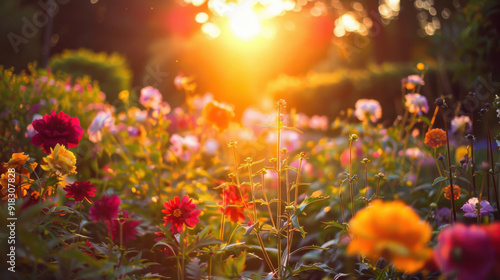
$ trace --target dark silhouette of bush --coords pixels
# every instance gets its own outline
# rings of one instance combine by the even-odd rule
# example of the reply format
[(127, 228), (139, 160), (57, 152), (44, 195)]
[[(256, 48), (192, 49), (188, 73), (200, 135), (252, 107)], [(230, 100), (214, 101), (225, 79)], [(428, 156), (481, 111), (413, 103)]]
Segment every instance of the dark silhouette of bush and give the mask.
[(61, 54), (56, 55), (51, 58), (48, 66), (54, 73), (61, 72), (67, 73), (72, 75), (73, 79), (88, 76), (93, 80), (98, 82), (101, 89), (106, 95), (107, 101), (111, 103), (116, 100), (120, 91), (130, 89), (131, 85), (131, 80), (132, 74), (125, 58), (117, 53), (108, 54), (103, 52), (98, 53), (85, 49), (77, 50), (66, 50)]

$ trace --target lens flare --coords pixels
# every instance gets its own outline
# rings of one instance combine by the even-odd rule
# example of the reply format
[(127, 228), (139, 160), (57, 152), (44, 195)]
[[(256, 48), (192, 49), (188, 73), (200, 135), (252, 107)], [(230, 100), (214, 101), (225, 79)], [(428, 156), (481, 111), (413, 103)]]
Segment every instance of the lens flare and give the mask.
[(250, 39), (258, 35), (261, 30), (261, 26), (259, 18), (251, 9), (236, 9), (229, 17), (229, 24), (232, 31), (238, 38), (243, 39)]

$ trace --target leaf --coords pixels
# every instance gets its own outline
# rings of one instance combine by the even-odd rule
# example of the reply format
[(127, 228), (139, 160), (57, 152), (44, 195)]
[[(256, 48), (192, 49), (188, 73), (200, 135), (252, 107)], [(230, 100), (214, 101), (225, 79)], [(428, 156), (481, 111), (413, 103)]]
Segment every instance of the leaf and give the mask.
[(293, 254), (297, 253), (301, 251), (308, 250), (328, 250), (328, 248), (324, 248), (316, 245), (312, 245), (308, 246), (305, 246), (301, 247), (296, 250), (290, 253), (292, 254), (289, 255), (295, 255)]
[(197, 280), (201, 280), (202, 278), (202, 270), (206, 265), (206, 263), (201, 263), (201, 260), (197, 257), (187, 264), (186, 269), (187, 278), (190, 279)]
[(339, 222), (333, 221), (329, 222), (322, 222), (327, 225), (324, 229), (326, 229), (330, 227), (334, 227), (339, 228), (343, 230), (345, 230), (345, 225)]
[(290, 276), (294, 276), (302, 272), (313, 270), (317, 270), (329, 273), (335, 273), (334, 271), (325, 264), (321, 264), (317, 263), (319, 264), (303, 265), (301, 265), (297, 268), (292, 271)]
[(433, 187), (438, 184), (444, 181), (448, 180), (448, 177), (437, 177), (432, 184), (432, 188)]
[(242, 236), (246, 236), (244, 237), (248, 236), (259, 223), (257, 220), (257, 223), (253, 224), (253, 225), (248, 227), (244, 227), (246, 230), (245, 234)]

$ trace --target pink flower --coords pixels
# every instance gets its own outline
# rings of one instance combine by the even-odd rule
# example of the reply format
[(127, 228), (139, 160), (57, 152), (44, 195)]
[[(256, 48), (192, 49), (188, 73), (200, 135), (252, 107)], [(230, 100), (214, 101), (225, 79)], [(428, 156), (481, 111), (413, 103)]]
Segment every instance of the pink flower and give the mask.
[(140, 102), (144, 107), (148, 108), (152, 108), (154, 109), (159, 108), (162, 102), (162, 95), (159, 91), (159, 90), (150, 86), (141, 89)]
[(377, 100), (371, 99), (360, 99), (356, 102), (355, 106), (355, 110), (354, 115), (361, 121), (366, 121), (370, 120), (374, 123), (381, 118), (382, 114), (382, 110), (380, 104)]
[(485, 279), (493, 265), (494, 257), (494, 251), (489, 241), (487, 232), (481, 227), (474, 225), (468, 227), (463, 224), (455, 224), (444, 229), (438, 236), (438, 244), (434, 252), (437, 262), (444, 274), (457, 273), (457, 280), (467, 280), (471, 279), (480, 280)]
[(311, 129), (326, 131), (328, 128), (328, 117), (324, 116), (313, 115), (309, 121), (309, 125)]
[(426, 97), (416, 93), (413, 94), (406, 94), (405, 97), (405, 101), (406, 99), (405, 105), (410, 113), (417, 113), (417, 115), (422, 115), (422, 112), (427, 113), (429, 109), (428, 103)]
[(183, 137), (178, 134), (173, 134), (170, 139), (170, 141), (172, 144), (171, 149), (175, 156), (187, 162), (192, 157), (192, 153), (196, 153), (200, 148), (200, 144), (197, 137), (189, 135)]
[(453, 132), (457, 132), (464, 133), (467, 131), (471, 128), (471, 121), (469, 117), (467, 116), (459, 116), (461, 117), (456, 117), (452, 119), (451, 124), (451, 131)]
[(407, 78), (403, 78), (401, 82), (402, 82), (402, 86), (406, 88), (407, 90), (411, 90), (415, 89), (417, 85), (423, 86), (425, 83), (420, 75), (409, 75)]

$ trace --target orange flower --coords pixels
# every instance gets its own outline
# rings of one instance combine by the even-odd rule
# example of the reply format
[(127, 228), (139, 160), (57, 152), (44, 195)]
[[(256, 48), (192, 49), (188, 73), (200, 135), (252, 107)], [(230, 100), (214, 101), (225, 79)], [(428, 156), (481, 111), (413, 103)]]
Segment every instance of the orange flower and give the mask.
[(424, 143), (429, 146), (433, 148), (437, 148), (442, 146), (446, 144), (446, 133), (444, 130), (437, 128), (428, 131), (425, 136)]
[[(460, 197), (461, 189), (459, 186), (455, 185), (453, 185), (453, 190), (454, 200), (456, 200)], [(446, 199), (451, 200), (451, 188), (449, 184), (445, 189), (444, 195)]]
[(212, 101), (206, 105), (203, 111), (204, 118), (210, 123), (217, 127), (221, 131), (226, 129), (229, 125), (230, 121), (234, 116), (234, 112), (232, 107), (224, 103), (220, 103), (216, 101)]
[(370, 206), (358, 212), (349, 224), (351, 232), (354, 236), (347, 249), (348, 254), (362, 254), (370, 258), (375, 262), (382, 256), (392, 262), (396, 269), (409, 273), (414, 273), (423, 267), (428, 259), (432, 256), (432, 250), (426, 246), (432, 236), (431, 228), (427, 222), (422, 222), (416, 212), (401, 201), (383, 202), (380, 200), (375, 200)]
[[(15, 167), (11, 167), (12, 168), (16, 168), (15, 183), (10, 182), (12, 186), (12, 184), (20, 191), (16, 193), (16, 198), (20, 198), (18, 196), (19, 192), (23, 196), (27, 196), (27, 191), (30, 187), (34, 180), (30, 178), (30, 172), (27, 168), (23, 166), (19, 167)], [(8, 182), (9, 176), (7, 172), (0, 175), (0, 184), (2, 188), (1, 191), (2, 192), (1, 196), (7, 196), (8, 190), (9, 180)], [(30, 169), (33, 170), (36, 168), (37, 164), (36, 162), (27, 164)], [(4, 165), (7, 166), (7, 164)]]
[(4, 166), (7, 168), (15, 168), (19, 166), (24, 164), (29, 159), (29, 155), (24, 155), (24, 151), (23, 153), (14, 153), (9, 161), (10, 162), (4, 163)]

